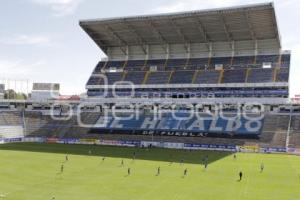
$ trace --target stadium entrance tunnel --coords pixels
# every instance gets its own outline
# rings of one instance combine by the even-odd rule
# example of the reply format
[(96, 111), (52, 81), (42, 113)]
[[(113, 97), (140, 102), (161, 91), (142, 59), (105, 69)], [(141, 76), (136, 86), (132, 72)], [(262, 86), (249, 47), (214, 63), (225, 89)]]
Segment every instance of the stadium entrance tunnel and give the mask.
[(9, 143), (0, 145), (0, 150), (2, 151), (6, 150), (19, 151), (35, 152), (40, 153), (50, 153), (68, 155), (73, 155), (90, 156), (102, 158), (109, 158), (132, 159), (138, 160), (159, 161), (173, 163), (200, 164), (203, 165), (206, 163), (209, 164), (217, 161), (229, 156), (233, 155), (234, 152), (231, 152), (192, 150), (172, 149), (154, 148), (121, 147), (113, 146), (84, 145), (75, 145), (36, 143)]

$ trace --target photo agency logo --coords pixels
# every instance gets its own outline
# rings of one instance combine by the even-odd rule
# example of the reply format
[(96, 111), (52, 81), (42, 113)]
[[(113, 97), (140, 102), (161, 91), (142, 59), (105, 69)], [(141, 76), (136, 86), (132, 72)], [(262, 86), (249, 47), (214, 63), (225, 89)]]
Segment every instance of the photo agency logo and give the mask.
[(67, 102), (60, 102), (58, 101), (53, 103), (50, 108), (50, 115), (52, 120), (61, 121), (70, 121), (73, 116), (74, 111), (73, 110), (73, 105)]
[(98, 102), (96, 107), (94, 102), (81, 102), (77, 107), (76, 116), (77, 120), (77, 124), (79, 127), (86, 128), (106, 128), (111, 118), (109, 114), (110, 110), (108, 105), (104, 103), (99, 103)]
[[(127, 81), (117, 81), (112, 85), (108, 85), (108, 76), (101, 74), (95, 76), (100, 79), (103, 85), (96, 85), (93, 88), (94, 91), (98, 89), (99, 93), (88, 100), (82, 102), (75, 107), (66, 103), (60, 105), (56, 104), (51, 107), (53, 120), (70, 120), (76, 109), (77, 124), (81, 127), (88, 128), (130, 128), (129, 125), (134, 123), (133, 129), (163, 129), (191, 131), (195, 131), (220, 132), (224, 131), (229, 132), (242, 132), (240, 131), (254, 132), (259, 131), (262, 127), (264, 116), (264, 105), (259, 103), (245, 104), (221, 104), (179, 103), (190, 100), (200, 100), (199, 96), (193, 96), (190, 98), (175, 98), (176, 101), (173, 101), (172, 94), (163, 97), (159, 95), (150, 98), (146, 94), (136, 99), (136, 86), (133, 82)], [(211, 93), (206, 96), (206, 102), (216, 102), (215, 96)], [(63, 107), (68, 111), (57, 110), (58, 106)]]

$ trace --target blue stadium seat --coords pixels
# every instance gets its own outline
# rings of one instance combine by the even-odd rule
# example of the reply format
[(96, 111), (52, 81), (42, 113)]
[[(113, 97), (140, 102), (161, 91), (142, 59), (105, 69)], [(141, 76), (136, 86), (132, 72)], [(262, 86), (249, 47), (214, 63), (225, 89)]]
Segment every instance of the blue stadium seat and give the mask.
[(215, 57), (211, 58), (211, 60), (210, 65), (212, 69), (213, 67), (214, 69), (215, 65), (219, 64), (223, 64), (224, 69), (225, 68), (231, 65), (231, 61), (232, 57)]
[(157, 72), (151, 72), (148, 76), (146, 84), (164, 84), (168, 83), (171, 72), (169, 71), (161, 71)]
[(88, 85), (99, 85), (103, 84), (103, 79), (102, 79), (98, 77), (91, 76), (88, 81), (87, 84)]
[(123, 67), (125, 63), (125, 61), (108, 61), (105, 67), (106, 69), (114, 67), (112, 68), (123, 68)]
[(256, 64), (261, 64), (265, 62), (269, 62), (274, 63), (272, 64), (278, 63), (279, 57), (279, 55), (258, 55), (256, 58)]
[(146, 73), (145, 71), (128, 71), (125, 77), (124, 81), (128, 81), (138, 85), (142, 84), (145, 77)]
[(104, 74), (107, 76), (108, 81), (108, 85), (113, 85), (115, 82), (120, 81), (122, 80), (123, 74), (122, 72), (116, 72), (112, 73), (108, 73)]
[(284, 54), (282, 55), (281, 56), (281, 67), (284, 68), (289, 68), (290, 67), (290, 63), (291, 55), (289, 54)]
[(219, 81), (220, 75), (220, 71), (216, 70), (212, 70), (208, 71), (200, 71), (197, 76), (194, 83), (197, 84), (217, 84)]
[(281, 57), (281, 62), (283, 63), (287, 62), (290, 63), (290, 61), (291, 55), (289, 54), (282, 54)]
[(172, 70), (176, 69), (181, 70), (179, 69), (183, 70), (187, 63), (187, 59), (169, 59), (167, 62), (166, 70)]
[(188, 63), (186, 67), (186, 69), (191, 70), (195, 70), (206, 69), (204, 68), (208, 67), (208, 58), (190, 58), (188, 61)]
[(151, 66), (155, 66), (157, 67), (157, 71), (161, 71), (166, 69), (165, 68), (166, 60), (164, 59), (155, 59), (151, 60), (148, 60), (146, 65), (145, 70), (149, 70)]
[(232, 65), (235, 66), (245, 66), (253, 64), (254, 62), (255, 57), (253, 56), (236, 56), (233, 58), (233, 62)]
[(195, 73), (195, 71), (174, 71), (171, 78), (170, 83), (173, 84), (190, 84), (192, 83), (193, 77)]
[[(226, 119), (221, 117), (211, 118), (207, 118), (203, 119), (203, 123), (202, 127), (197, 126), (193, 126), (193, 123), (200, 119), (196, 116), (186, 120), (182, 120), (189, 117), (189, 113), (177, 111), (175, 114), (178, 118), (174, 118), (170, 113), (166, 113), (162, 114), (162, 118), (154, 121), (152, 116), (144, 115), (141, 116), (137, 119), (126, 119), (118, 121), (118, 126), (113, 126), (117, 124), (111, 123), (114, 119), (113, 117), (109, 117), (109, 121), (104, 129), (120, 129), (121, 124), (122, 128), (121, 129), (136, 130), (141, 130), (139, 129), (148, 130), (170, 130), (177, 131), (200, 132), (211, 133), (228, 134), (232, 134), (232, 129), (228, 127), (228, 123), (231, 123), (229, 119)], [(243, 117), (236, 117), (231, 120), (239, 120), (241, 124), (234, 132), (237, 134), (252, 134), (256, 135), (260, 134), (262, 130), (262, 126), (257, 125), (259, 129), (248, 130), (250, 129), (245, 127), (249, 120)], [(149, 126), (145, 126), (143, 125), (146, 118), (150, 118), (153, 123)], [(122, 113), (116, 115), (119, 117), (127, 117), (131, 115), (127, 113)], [(212, 126), (213, 120), (216, 127), (219, 127), (219, 130)], [(260, 119), (261, 123), (262, 124), (263, 119)], [(180, 117), (182, 119), (177, 119)]]
[(249, 74), (247, 82), (250, 83), (262, 83), (273, 82), (273, 76), (274, 72), (273, 68), (258, 68), (256, 69), (251, 69), (250, 74)]
[(236, 69), (234, 70), (225, 70), (223, 76), (223, 81), (221, 82), (226, 83), (244, 83), (246, 79), (246, 76), (247, 70), (243, 69)]
[(276, 76), (276, 82), (288, 82), (289, 80), (289, 68), (281, 68), (279, 69), (278, 70)]
[(100, 73), (101, 71), (104, 67), (106, 63), (107, 62), (100, 61), (95, 68), (93, 73), (96, 74), (96, 73)]
[(139, 71), (143, 70), (143, 68), (145, 64), (145, 60), (128, 60), (126, 66), (125, 70), (126, 69), (128, 71)]
[[(121, 72), (111, 72), (107, 73), (102, 74), (107, 77), (107, 84), (109, 85), (113, 85), (115, 82), (123, 80), (122, 79), (123, 73)], [(101, 77), (99, 77), (91, 76), (87, 84), (88, 85), (101, 85), (105, 84), (104, 81), (105, 80)]]

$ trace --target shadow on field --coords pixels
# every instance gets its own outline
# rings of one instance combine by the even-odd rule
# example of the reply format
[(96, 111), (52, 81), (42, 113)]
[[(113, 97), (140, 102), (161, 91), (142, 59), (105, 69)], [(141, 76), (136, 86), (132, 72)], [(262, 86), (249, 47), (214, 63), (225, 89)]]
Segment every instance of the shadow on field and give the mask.
[(194, 151), (184, 150), (153, 148), (150, 149), (133, 147), (119, 147), (91, 145), (69, 145), (61, 144), (19, 143), (12, 143), (8, 144), (0, 144), (0, 150), (26, 151), (30, 152), (47, 153), (53, 153), (73, 155), (100, 156), (98, 157), (112, 157), (116, 158), (133, 159), (135, 154), (135, 159), (140, 160), (162, 161), (166, 162), (175, 163), (179, 163), (204, 164), (206, 159), (208, 164), (233, 154), (232, 152), (203, 151), (193, 150)]

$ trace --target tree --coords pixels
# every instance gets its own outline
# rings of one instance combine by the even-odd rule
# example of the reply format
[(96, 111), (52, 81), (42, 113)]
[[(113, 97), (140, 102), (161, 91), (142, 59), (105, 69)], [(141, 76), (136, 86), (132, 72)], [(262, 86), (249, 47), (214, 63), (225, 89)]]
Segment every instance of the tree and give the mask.
[(27, 95), (23, 93), (18, 92), (20, 93), (18, 93), (11, 89), (7, 89), (9, 90), (5, 90), (4, 95), (4, 99), (12, 99), (21, 100), (25, 100), (27, 99)]

